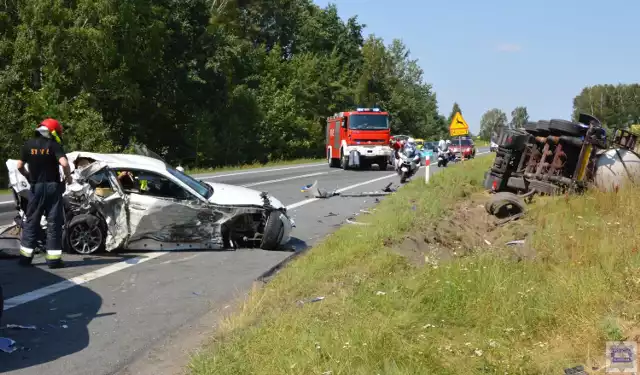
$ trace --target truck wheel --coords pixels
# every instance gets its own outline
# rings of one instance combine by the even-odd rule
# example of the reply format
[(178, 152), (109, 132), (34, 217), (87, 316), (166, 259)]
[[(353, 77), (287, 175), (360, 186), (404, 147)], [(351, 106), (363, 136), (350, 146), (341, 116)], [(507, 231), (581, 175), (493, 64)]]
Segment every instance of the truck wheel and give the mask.
[(348, 156), (345, 156), (342, 150), (340, 154), (341, 156), (340, 161), (340, 165), (343, 170), (347, 170), (349, 169), (348, 162)]
[(340, 161), (339, 159), (331, 158), (331, 154), (329, 150), (327, 153), (327, 158), (329, 167), (332, 168), (336, 168), (340, 166)]
[(490, 199), (485, 203), (485, 208), (488, 213), (501, 219), (523, 213), (525, 212), (526, 206), (525, 202), (518, 195), (508, 192), (500, 192), (495, 194), (491, 195)]
[(278, 248), (284, 234), (284, 227), (280, 219), (281, 211), (272, 211), (267, 219), (261, 243), (260, 248), (264, 250), (275, 250)]
[(386, 171), (389, 164), (389, 159), (385, 157), (382, 157), (378, 159), (377, 163), (380, 171)]
[(585, 134), (587, 129), (582, 128), (581, 126), (575, 123), (569, 121), (556, 119), (552, 119), (549, 123), (549, 130), (556, 133), (560, 135), (577, 136), (581, 136)]

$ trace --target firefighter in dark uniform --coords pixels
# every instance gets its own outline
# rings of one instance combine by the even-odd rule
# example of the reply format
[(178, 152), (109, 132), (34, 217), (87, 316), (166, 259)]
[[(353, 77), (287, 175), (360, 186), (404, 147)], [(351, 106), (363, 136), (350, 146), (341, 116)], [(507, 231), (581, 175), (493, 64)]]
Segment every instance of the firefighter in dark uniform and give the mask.
[[(62, 127), (56, 119), (46, 119), (37, 127), (34, 137), (25, 142), (21, 150), (21, 157), (18, 163), (18, 170), (29, 180), (31, 193), (25, 214), (26, 218), (23, 227), (20, 252), (20, 265), (31, 265), (38, 238), (38, 234), (42, 216), (46, 215), (47, 222), (46, 245), (46, 260), (49, 268), (59, 268), (63, 266), (62, 259), (62, 244), (63, 208), (62, 195), (65, 189), (65, 184), (61, 182), (59, 166), (62, 166), (66, 184), (71, 183), (70, 167), (61, 143)], [(28, 172), (25, 168), (26, 163), (28, 167)]]

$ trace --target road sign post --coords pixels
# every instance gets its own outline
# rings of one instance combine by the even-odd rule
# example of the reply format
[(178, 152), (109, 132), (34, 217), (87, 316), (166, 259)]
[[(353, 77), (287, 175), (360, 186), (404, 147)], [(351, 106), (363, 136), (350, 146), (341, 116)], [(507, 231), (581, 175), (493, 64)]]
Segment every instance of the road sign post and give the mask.
[(469, 134), (469, 127), (467, 123), (462, 116), (460, 112), (456, 112), (451, 122), (449, 129), (451, 137), (459, 137), (459, 144), (461, 155), (461, 160), (464, 161), (464, 153), (462, 152), (461, 141), (461, 137)]

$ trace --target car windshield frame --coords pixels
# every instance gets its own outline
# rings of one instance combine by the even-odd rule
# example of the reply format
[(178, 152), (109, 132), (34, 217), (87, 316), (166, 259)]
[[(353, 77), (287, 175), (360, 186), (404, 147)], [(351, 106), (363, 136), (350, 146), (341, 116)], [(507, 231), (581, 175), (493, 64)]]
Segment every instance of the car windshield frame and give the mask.
[[(348, 125), (349, 129), (354, 130), (389, 130), (389, 119), (388, 115), (374, 114), (355, 114), (350, 116), (349, 115)], [(381, 123), (384, 122), (384, 125)]]
[(207, 200), (213, 195), (213, 188), (209, 186), (203, 182), (196, 179), (169, 166), (165, 167), (169, 173), (189, 187), (202, 197)]

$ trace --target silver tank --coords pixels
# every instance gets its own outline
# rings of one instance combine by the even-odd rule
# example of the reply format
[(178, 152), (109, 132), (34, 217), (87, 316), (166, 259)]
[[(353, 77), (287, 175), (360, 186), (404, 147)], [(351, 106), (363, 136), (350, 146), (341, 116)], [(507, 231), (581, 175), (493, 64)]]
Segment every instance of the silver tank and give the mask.
[(626, 183), (630, 181), (640, 182), (640, 157), (636, 154), (630, 151), (623, 149), (610, 149), (605, 151), (601, 151), (596, 161), (596, 170), (594, 178), (594, 183), (597, 188), (604, 192), (610, 192), (622, 187)]

